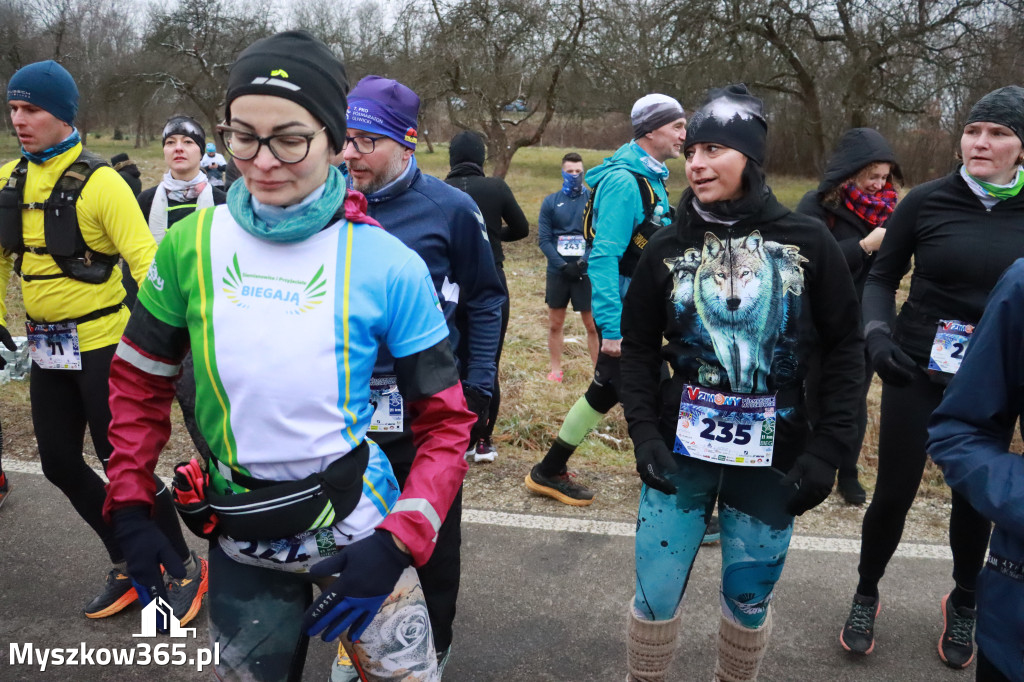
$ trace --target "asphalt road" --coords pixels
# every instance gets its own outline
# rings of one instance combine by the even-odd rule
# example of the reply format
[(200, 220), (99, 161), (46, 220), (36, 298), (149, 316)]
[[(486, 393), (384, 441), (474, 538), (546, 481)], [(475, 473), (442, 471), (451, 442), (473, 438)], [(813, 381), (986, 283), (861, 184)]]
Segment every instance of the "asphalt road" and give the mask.
[[(627, 524), (597, 523), (467, 510), (464, 522), (464, 561), (455, 644), (444, 682), (511, 681), (619, 681), (625, 678), (625, 613), (632, 594), (632, 541)], [(80, 613), (109, 569), (101, 545), (67, 502), (30, 464), (6, 463), (15, 489), (0, 512), (0, 681), (43, 680), (208, 680), (213, 674), (185, 666), (122, 666), (94, 664), (39, 667), (10, 659), (24, 655), (30, 642), (36, 651), (48, 648), (126, 648), (145, 642), (185, 643), (186, 659), (208, 645), (204, 617), (196, 618), (197, 637), (181, 640), (141, 640), (131, 635), (141, 632), (140, 611), (136, 605), (109, 619), (88, 620)], [(939, 600), (950, 587), (950, 562), (943, 547), (912, 544), (894, 559), (882, 584), (883, 608), (877, 624), (877, 645), (872, 656), (853, 658), (841, 650), (837, 640), (856, 581), (856, 542), (796, 537), (775, 600), (775, 628), (760, 680), (915, 681), (974, 680), (973, 670), (953, 672), (941, 663), (935, 650), (941, 626)], [(687, 593), (679, 649), (669, 680), (711, 680), (718, 622), (720, 555), (715, 546), (700, 553)], [(326, 681), (335, 648), (316, 640), (311, 644), (304, 680)]]

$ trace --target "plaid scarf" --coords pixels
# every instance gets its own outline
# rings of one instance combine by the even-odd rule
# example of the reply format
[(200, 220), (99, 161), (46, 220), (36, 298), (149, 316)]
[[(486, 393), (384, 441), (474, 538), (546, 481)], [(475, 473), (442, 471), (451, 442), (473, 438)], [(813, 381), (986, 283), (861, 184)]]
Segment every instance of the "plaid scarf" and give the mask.
[(898, 195), (891, 183), (887, 182), (883, 188), (877, 194), (869, 194), (861, 191), (852, 184), (846, 185), (843, 190), (845, 206), (873, 227), (882, 226), (890, 216), (896, 205), (898, 199)]

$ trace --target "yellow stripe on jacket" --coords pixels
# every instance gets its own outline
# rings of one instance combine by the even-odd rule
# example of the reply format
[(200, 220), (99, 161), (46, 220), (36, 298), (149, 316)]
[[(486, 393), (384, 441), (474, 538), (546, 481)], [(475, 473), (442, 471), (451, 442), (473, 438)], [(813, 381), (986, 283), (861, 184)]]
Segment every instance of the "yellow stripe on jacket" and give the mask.
[[(130, 266), (133, 278), (140, 284), (145, 277), (156, 251), (156, 245), (136, 200), (127, 184), (113, 168), (103, 167), (95, 171), (82, 191), (76, 206), (81, 233), (88, 247), (96, 252), (108, 254), (120, 253)], [(80, 317), (99, 309), (115, 305), (124, 299), (120, 268), (115, 267), (107, 281), (101, 284), (90, 284), (64, 277), (46, 280), (22, 281), (22, 296), (28, 317), (43, 322)], [(64, 153), (40, 165), (29, 163), (24, 198), (25, 203), (45, 202), (62, 173), (78, 157), (82, 147), (77, 145)], [(118, 343), (130, 313), (124, 308), (118, 313), (79, 325), (80, 351), (87, 351)], [(25, 246), (45, 247), (42, 210), (22, 210), (22, 226)], [(26, 252), (22, 264), (22, 273), (30, 275), (60, 274), (60, 269), (50, 256)], [(6, 284), (12, 272), (12, 259), (0, 257), (0, 282)], [(0, 187), (4, 187), (17, 162), (11, 162), (0, 168)], [(0, 300), (0, 317), (7, 312)]]

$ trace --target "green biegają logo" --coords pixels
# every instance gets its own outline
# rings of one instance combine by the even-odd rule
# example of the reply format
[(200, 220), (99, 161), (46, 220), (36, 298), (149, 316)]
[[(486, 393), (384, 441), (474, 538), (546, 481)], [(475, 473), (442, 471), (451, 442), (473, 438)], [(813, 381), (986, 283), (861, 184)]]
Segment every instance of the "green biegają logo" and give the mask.
[(275, 275), (267, 275), (255, 273), (243, 273), (236, 253), (225, 272), (223, 291), (230, 302), (243, 309), (249, 309), (255, 306), (264, 307), (269, 302), (275, 302), (284, 307), (289, 314), (297, 315), (311, 311), (323, 302), (327, 288), (327, 284), (323, 264), (308, 281), (297, 280)]

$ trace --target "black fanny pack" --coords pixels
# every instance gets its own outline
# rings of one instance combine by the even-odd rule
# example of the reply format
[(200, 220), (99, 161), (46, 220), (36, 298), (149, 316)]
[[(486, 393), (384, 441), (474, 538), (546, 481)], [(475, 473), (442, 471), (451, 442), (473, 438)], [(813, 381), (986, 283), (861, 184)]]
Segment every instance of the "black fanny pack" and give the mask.
[(349, 515), (358, 504), (362, 494), (363, 476), (368, 464), (369, 446), (364, 442), (323, 470), (298, 481), (277, 482), (243, 477), (233, 472), (232, 480), (252, 490), (244, 493), (220, 495), (208, 489), (206, 494), (210, 509), (218, 518), (218, 531), (235, 539), (250, 541), (284, 538), (306, 531), (330, 526)]

